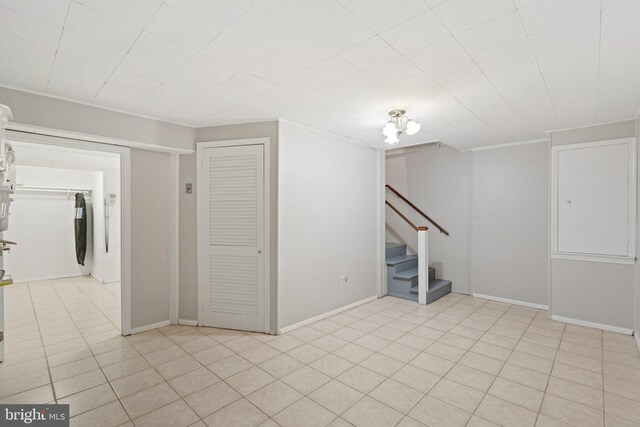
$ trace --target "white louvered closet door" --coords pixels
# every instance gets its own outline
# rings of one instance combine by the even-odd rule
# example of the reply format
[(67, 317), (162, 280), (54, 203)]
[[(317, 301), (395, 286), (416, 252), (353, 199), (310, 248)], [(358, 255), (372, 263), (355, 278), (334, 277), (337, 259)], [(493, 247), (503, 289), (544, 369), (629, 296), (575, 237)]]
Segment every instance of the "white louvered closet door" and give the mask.
[(201, 295), (205, 297), (204, 325), (208, 326), (264, 332), (264, 199), (264, 183), (263, 144), (204, 149), (201, 176), (203, 205), (207, 228), (199, 232), (206, 233), (208, 241), (205, 267), (201, 266), (206, 289)]

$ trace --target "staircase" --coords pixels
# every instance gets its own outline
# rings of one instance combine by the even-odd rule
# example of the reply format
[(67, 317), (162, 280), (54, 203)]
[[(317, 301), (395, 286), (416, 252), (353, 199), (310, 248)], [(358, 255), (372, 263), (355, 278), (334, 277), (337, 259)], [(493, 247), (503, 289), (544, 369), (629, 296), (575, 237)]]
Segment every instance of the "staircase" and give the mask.
[[(418, 257), (414, 255), (408, 255), (406, 251), (406, 245), (397, 243), (386, 243), (385, 253), (387, 268), (387, 294), (391, 296), (397, 297), (414, 301), (418, 301)], [(426, 304), (431, 303), (451, 292), (451, 286), (452, 282), (447, 280), (436, 279), (436, 270), (433, 268), (428, 268), (429, 276)]]

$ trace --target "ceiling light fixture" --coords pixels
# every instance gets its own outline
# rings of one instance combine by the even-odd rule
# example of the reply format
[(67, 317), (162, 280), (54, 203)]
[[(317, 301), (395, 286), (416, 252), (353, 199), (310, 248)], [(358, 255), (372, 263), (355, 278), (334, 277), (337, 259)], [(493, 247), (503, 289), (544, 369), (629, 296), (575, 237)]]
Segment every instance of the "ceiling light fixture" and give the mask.
[(421, 128), (420, 124), (409, 118), (405, 115), (406, 111), (403, 109), (395, 109), (389, 112), (390, 119), (384, 127), (382, 133), (387, 137), (384, 142), (391, 144), (399, 142), (398, 136), (405, 131), (407, 135), (415, 135)]

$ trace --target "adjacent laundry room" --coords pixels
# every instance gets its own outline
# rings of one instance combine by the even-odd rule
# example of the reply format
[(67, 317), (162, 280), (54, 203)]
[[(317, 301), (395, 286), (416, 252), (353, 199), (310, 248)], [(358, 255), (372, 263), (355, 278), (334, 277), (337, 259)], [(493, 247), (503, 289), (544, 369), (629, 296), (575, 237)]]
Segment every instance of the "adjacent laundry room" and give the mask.
[[(81, 294), (99, 307), (103, 314), (119, 329), (121, 316), (120, 303), (120, 159), (118, 154), (41, 144), (11, 141), (15, 156), (16, 185), (10, 209), (9, 228), (4, 234), (4, 240), (16, 243), (4, 255), (4, 269), (16, 283), (64, 284), (65, 296), (74, 298)], [(62, 289), (54, 285), (53, 289)]]

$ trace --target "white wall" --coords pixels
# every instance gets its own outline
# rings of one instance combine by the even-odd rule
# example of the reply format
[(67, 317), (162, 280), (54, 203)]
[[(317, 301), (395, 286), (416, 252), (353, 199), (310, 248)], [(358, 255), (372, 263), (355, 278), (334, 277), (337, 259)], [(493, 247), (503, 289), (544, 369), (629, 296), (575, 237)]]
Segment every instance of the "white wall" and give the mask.
[[(381, 250), (378, 246), (378, 222), (381, 209), (378, 195), (382, 184), (379, 167), (379, 151), (281, 120), (279, 134), (279, 185), (278, 308), (278, 327), (283, 328), (377, 294)], [(339, 285), (340, 275), (349, 275), (347, 286)]]
[(472, 197), (471, 276), (473, 293), (500, 297), (544, 306), (548, 306), (548, 184), (549, 180), (548, 163), (548, 141), (523, 145), (476, 151), (472, 153)]
[[(610, 264), (594, 262), (551, 259), (551, 315), (628, 329), (633, 329), (634, 325), (635, 272), (637, 267), (633, 265)], [(563, 145), (636, 136), (636, 123), (632, 120), (551, 133), (551, 145)], [(593, 226), (604, 226), (602, 223)]]
[[(11, 252), (5, 256), (5, 271), (13, 276), (15, 282), (35, 281), (90, 274), (94, 268), (93, 197), (87, 198), (88, 238), (85, 266), (78, 265), (76, 260), (74, 227), (75, 207), (75, 193), (71, 193), (69, 198), (65, 193), (28, 192), (18, 190), (13, 197), (15, 201), (11, 206), (9, 228), (4, 235), (7, 240), (17, 241), (17, 245), (12, 247)], [(100, 172), (44, 168), (31, 166), (16, 165), (16, 183), (27, 186), (73, 188), (84, 188), (94, 190)]]

